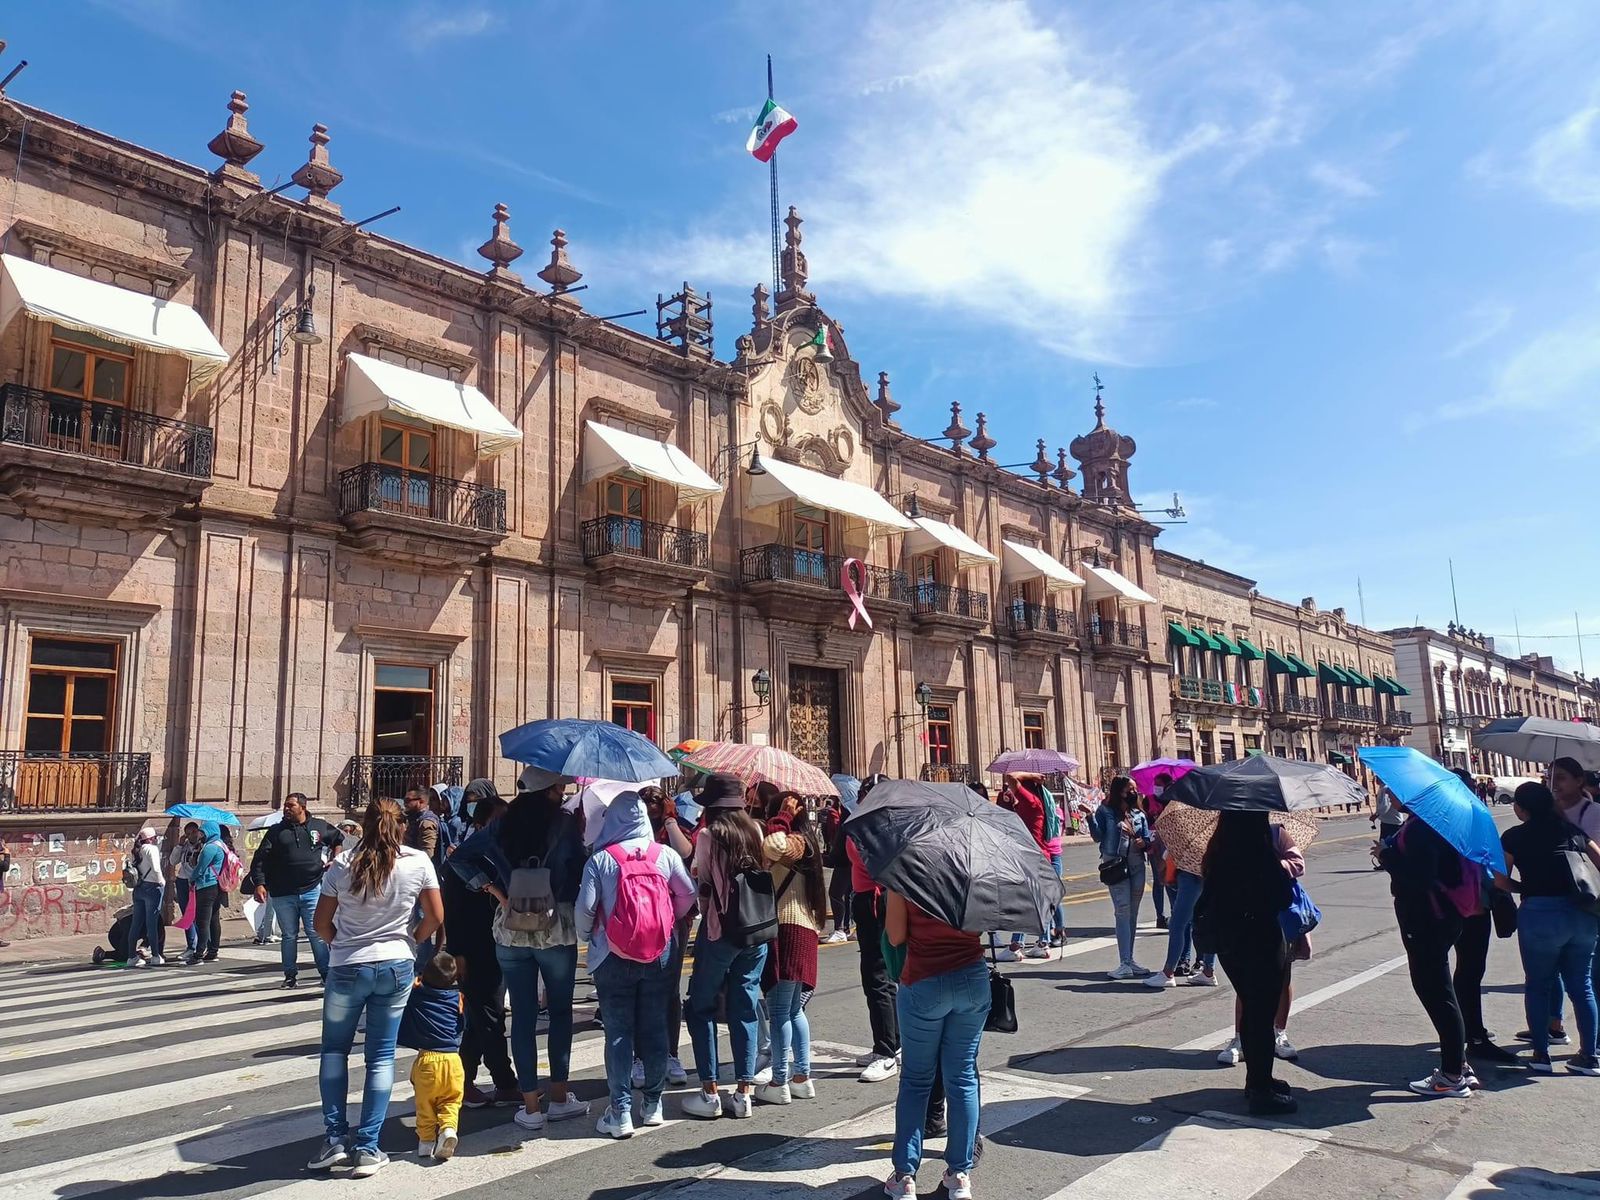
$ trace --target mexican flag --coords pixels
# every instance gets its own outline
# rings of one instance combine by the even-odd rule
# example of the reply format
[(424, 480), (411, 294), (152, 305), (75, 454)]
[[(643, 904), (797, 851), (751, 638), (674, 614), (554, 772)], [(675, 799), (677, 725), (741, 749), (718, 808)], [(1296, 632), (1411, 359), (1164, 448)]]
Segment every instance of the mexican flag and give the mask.
[(797, 128), (797, 122), (795, 118), (769, 98), (766, 102), (747, 140), (747, 150), (760, 162), (770, 161), (780, 142)]

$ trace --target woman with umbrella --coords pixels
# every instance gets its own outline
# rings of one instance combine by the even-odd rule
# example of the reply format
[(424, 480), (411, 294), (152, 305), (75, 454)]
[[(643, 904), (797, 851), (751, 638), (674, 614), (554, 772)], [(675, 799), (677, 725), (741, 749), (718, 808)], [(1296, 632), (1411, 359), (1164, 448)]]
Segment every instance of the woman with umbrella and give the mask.
[(825, 854), (820, 828), (800, 796), (790, 791), (778, 799), (776, 811), (769, 814), (763, 846), (764, 859), (772, 871), (778, 912), (778, 939), (769, 951), (767, 970), (767, 1000), (771, 1026), (771, 1081), (756, 1088), (756, 1098), (764, 1103), (787, 1104), (793, 1099), (814, 1099), (816, 1092), (810, 1069), (810, 1028), (804, 1005), (817, 985), (820, 934), (829, 909), (823, 861)]
[(1144, 813), (1138, 808), (1136, 788), (1127, 776), (1117, 776), (1112, 780), (1104, 801), (1091, 818), (1091, 833), (1100, 848), (1100, 876), (1109, 892), (1115, 916), (1115, 930), (1119, 953), (1119, 965), (1108, 974), (1117, 981), (1146, 976), (1151, 973), (1134, 961), (1135, 931), (1145, 883), (1145, 853), (1150, 844), (1151, 834)]

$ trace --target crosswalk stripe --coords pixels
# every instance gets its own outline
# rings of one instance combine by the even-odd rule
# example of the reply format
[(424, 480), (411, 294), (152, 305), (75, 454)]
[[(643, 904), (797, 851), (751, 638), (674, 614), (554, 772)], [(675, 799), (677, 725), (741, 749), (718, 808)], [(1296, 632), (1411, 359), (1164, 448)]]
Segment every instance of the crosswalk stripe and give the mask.
[[(50, 1009), (36, 1019), (11, 1019), (0, 1023), (0, 1046), (62, 1031), (94, 1028), (99, 1022), (126, 1027), (131, 1016), (126, 1001), (117, 1001), (102, 1008), (98, 1007)], [(200, 998), (191, 998), (184, 1003), (181, 1012), (198, 1020), (208, 1019), (210, 1014), (246, 1007), (267, 1011), (278, 1005), (292, 1005), (321, 995), (316, 988), (308, 988), (291, 996), (280, 991), (275, 984), (265, 984), (252, 980), (248, 986), (212, 990)], [(5, 1051), (0, 1049), (0, 1060), (5, 1058)]]
[(48, 988), (29, 987), (20, 989), (11, 997), (0, 1001), (0, 1020), (18, 1011), (89, 1002), (106, 998), (153, 996), (194, 986), (198, 982), (222, 978), (248, 980), (261, 984), (273, 980), (274, 974), (262, 971), (244, 972), (209, 969), (190, 969), (174, 965), (133, 971), (125, 968), (97, 972), (89, 969), (78, 979)]
[[(121, 1038), (142, 1039), (172, 1034), (191, 1034), (195, 1037), (206, 1037), (229, 1026), (281, 1017), (297, 1016), (305, 1019), (287, 1022), (280, 1028), (309, 1028), (320, 1023), (321, 1002), (318, 997), (309, 997), (297, 1007), (275, 1007), (261, 1002), (245, 1003), (223, 1013), (204, 1013), (184, 1007), (181, 1015), (162, 1021), (137, 1021), (128, 1023), (119, 1033)], [(9, 1064), (77, 1049), (93, 1049), (105, 1045), (107, 1040), (105, 1030), (81, 1030), (53, 1038), (35, 1038), (22, 1045), (0, 1050), (0, 1064)], [(268, 1044), (256, 1041), (258, 1036), (276, 1034), (276, 1029), (249, 1034), (252, 1045)]]
[[(1314, 992), (1295, 998), (1291, 1008), (1291, 1015), (1299, 1014), (1366, 984), (1394, 970), (1408, 961), (1402, 954)], [(1175, 1047), (1176, 1053), (1220, 1049), (1234, 1036), (1234, 1028), (1231, 1024), (1225, 1028)]]

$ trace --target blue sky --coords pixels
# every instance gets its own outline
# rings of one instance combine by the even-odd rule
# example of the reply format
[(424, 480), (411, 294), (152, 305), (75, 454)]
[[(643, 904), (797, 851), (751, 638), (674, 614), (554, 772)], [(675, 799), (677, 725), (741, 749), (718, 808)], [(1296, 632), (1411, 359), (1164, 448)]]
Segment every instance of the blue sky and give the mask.
[(686, 279), (717, 297), (719, 350), (728, 355), (766, 265), (766, 173), (742, 148), (764, 90), (764, 54), (777, 56), (778, 98), (801, 122), (779, 155), (783, 201), (801, 208), (814, 286), (869, 376), (888, 369), (912, 433), (943, 429), (951, 400), (988, 413), (1001, 461), (1031, 460), (1035, 437), (1062, 446), (1091, 423), (1092, 371), (1102, 374), (1112, 423), (1139, 441), (1133, 484), (1145, 504), (1181, 492), (1190, 517), (1161, 543), (1258, 579), (1266, 593), (1358, 611), (1359, 576), (1369, 625), (1444, 624), (1452, 615), (1446, 560), (1454, 558), (1463, 622), (1579, 665), (1572, 613), (1581, 613), (1587, 667), (1600, 672), (1600, 540), (1593, 534), (1600, 427), (1600, 7), (1584, 2), (1081, 4), (1012, 3), (615, 5), (447, 3), (215, 5), (177, 1), (57, 3), (11, 12), (3, 68), (30, 58), (13, 96), (199, 164), (234, 87), (248, 91), (264, 179), (281, 183), (304, 158), (312, 122), (329, 125), (345, 215), (357, 220), (400, 203), (383, 232), (475, 266), (494, 203), (507, 203), (531, 274), (554, 226), (566, 228), (594, 313), (644, 308)]

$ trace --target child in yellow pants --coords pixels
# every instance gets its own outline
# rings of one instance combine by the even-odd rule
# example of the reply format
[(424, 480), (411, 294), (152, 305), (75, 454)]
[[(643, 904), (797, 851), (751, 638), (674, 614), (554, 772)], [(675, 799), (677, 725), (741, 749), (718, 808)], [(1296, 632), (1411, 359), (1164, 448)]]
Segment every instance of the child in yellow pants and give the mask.
[(459, 967), (454, 957), (441, 951), (435, 954), (422, 971), (419, 982), (410, 996), (401, 1024), (398, 1042), (419, 1051), (409, 1076), (414, 1088), (419, 1157), (447, 1160), (453, 1156), (458, 1141), (457, 1128), (465, 1081), (459, 1050), (462, 1028), (462, 1000), (457, 984)]

